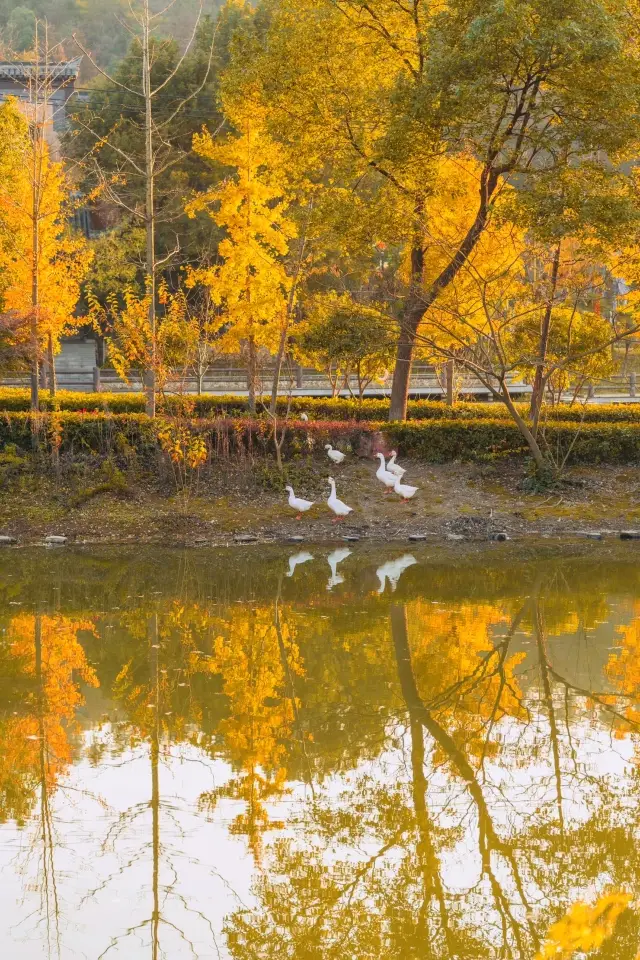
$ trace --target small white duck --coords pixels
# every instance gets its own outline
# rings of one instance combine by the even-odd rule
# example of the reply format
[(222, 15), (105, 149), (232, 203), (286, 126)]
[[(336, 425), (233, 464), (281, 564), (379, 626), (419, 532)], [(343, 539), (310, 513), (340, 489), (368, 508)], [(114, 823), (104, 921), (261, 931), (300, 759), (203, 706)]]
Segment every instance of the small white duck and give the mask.
[(380, 585), (378, 590), (378, 594), (385, 593), (387, 578), (390, 584), (393, 593), (403, 572), (411, 566), (417, 563), (415, 557), (409, 554), (406, 554), (401, 557), (391, 561), (388, 561), (379, 567), (376, 572)]
[(341, 464), (344, 460), (346, 455), (340, 451), (336, 449), (332, 448), (331, 444), (325, 444), (325, 449), (329, 458), (336, 464)]
[(385, 464), (385, 459), (383, 453), (377, 453), (376, 456), (379, 459), (380, 463), (379, 467), (376, 473), (376, 478), (382, 482), (388, 488), (384, 493), (389, 493), (395, 486), (396, 480), (400, 479), (387, 470)]
[(386, 469), (397, 477), (402, 478), (406, 471), (405, 469), (400, 466), (395, 462), (397, 453), (394, 449), (391, 453), (391, 457), (387, 463)]
[(329, 508), (336, 516), (332, 522), (335, 523), (340, 519), (346, 517), (353, 509), (339, 499), (337, 498), (335, 480), (329, 476), (328, 481), (331, 488), (331, 492), (327, 501), (327, 504)]
[(302, 414), (301, 412), (300, 419), (301, 421), (308, 422), (309, 418), (307, 414), (304, 411)]
[(292, 577), (297, 566), (305, 563), (313, 559), (313, 555), (305, 550), (289, 556), (289, 569), (286, 575), (288, 577)]
[(403, 484), (398, 476), (395, 480), (394, 491), (402, 497), (404, 502), (406, 502), (413, 497), (419, 488), (407, 484)]
[(331, 591), (333, 587), (344, 582), (344, 577), (336, 572), (338, 564), (351, 555), (352, 551), (347, 548), (338, 548), (327, 556), (327, 561), (331, 570), (331, 576), (328, 581), (326, 590)]
[(301, 519), (302, 512), (307, 512), (315, 503), (299, 497), (296, 497), (293, 488), (288, 484), (285, 489), (289, 494), (288, 500), (289, 506), (298, 512), (296, 519)]

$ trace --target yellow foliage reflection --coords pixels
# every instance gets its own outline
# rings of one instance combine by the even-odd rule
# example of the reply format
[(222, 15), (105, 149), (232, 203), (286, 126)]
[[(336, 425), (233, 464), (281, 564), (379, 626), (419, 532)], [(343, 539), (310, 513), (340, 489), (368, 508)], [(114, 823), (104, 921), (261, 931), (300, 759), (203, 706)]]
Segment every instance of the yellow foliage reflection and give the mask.
[(598, 950), (602, 944), (612, 936), (617, 922), (622, 913), (627, 909), (632, 899), (630, 893), (618, 892), (600, 897), (593, 906), (580, 902), (573, 905), (564, 917), (551, 927), (546, 942), (535, 960), (568, 960), (575, 955), (577, 951), (588, 952)]
[(228, 783), (204, 796), (203, 803), (211, 810), (221, 798), (244, 801), (247, 810), (235, 818), (231, 832), (246, 834), (252, 851), (257, 858), (260, 854), (262, 832), (266, 829), (280, 827), (282, 823), (270, 821), (266, 806), (267, 802), (282, 795), (285, 790), (287, 746), (299, 701), (293, 696), (288, 696), (286, 688), (291, 675), (302, 676), (303, 668), (300, 653), (289, 626), (281, 621), (278, 612), (269, 607), (256, 607), (248, 609), (248, 616), (233, 616), (226, 621), (224, 634), (215, 639), (212, 668), (222, 675), (224, 692), (228, 698), (229, 716), (220, 722), (219, 731), (224, 740), (227, 755), (236, 773)]
[(622, 736), (629, 727), (637, 726), (640, 720), (640, 603), (635, 603), (633, 609), (633, 618), (631, 622), (619, 628), (618, 635), (618, 646), (609, 657), (606, 669), (607, 677), (618, 695), (629, 699), (622, 709), (623, 713), (619, 718), (618, 734)]
[(9, 621), (3, 658), (11, 669), (13, 682), (22, 693), (14, 703), (13, 714), (0, 721), (0, 819), (12, 817), (23, 823), (35, 798), (35, 789), (39, 782), (50, 792), (72, 759), (71, 736), (75, 728), (76, 711), (84, 702), (79, 686), (79, 681), (94, 687), (99, 683), (94, 670), (87, 662), (85, 653), (77, 635), (80, 630), (93, 631), (93, 623), (60, 615), (37, 616), (22, 614)]
[(444, 607), (418, 601), (407, 607), (407, 623), (417, 685), (423, 702), (429, 705), (454, 738), (466, 744), (467, 753), (486, 756), (495, 746), (484, 736), (506, 715), (522, 720), (526, 718), (519, 681), (515, 673), (525, 654), (509, 652), (509, 637), (501, 643), (498, 637), (498, 629), (510, 620), (507, 612), (495, 604), (452, 604)]

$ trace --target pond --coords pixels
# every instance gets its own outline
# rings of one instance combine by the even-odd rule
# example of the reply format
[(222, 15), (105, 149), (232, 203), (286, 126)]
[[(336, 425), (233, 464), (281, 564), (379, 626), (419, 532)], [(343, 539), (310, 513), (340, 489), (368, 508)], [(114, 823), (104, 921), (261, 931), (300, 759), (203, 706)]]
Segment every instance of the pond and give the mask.
[(564, 554), (503, 544), (476, 550), (335, 544), (217, 550), (8, 550), (0, 553), (0, 956), (13, 960), (52, 958), (281, 960), (546, 957), (582, 955), (634, 960), (640, 938), (639, 914), (626, 903), (640, 891), (640, 569), (636, 547), (613, 550), (596, 543)]

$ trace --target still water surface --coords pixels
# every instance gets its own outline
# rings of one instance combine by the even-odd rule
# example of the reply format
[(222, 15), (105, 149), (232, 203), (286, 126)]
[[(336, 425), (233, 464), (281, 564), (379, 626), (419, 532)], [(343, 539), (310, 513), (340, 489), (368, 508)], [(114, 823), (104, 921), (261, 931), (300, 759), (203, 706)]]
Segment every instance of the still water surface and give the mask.
[[(468, 558), (388, 547), (374, 553), (357, 545), (239, 551), (11, 552), (0, 553), (0, 956), (9, 960), (126, 960), (266, 960), (531, 959), (543, 950), (549, 927), (580, 900), (592, 903), (605, 893), (640, 895), (640, 568), (634, 548), (613, 556), (595, 545), (590, 559), (543, 554), (523, 560), (512, 545)], [(640, 936), (637, 912), (628, 908), (592, 957), (635, 960)]]

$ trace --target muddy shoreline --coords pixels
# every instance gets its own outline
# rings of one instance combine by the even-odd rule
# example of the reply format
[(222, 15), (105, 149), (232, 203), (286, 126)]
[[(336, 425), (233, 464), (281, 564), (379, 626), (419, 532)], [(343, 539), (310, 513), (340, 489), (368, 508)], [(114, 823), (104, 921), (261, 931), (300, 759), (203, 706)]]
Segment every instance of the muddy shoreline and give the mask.
[(289, 478), (299, 495), (316, 501), (316, 506), (298, 522), (288, 505), (282, 479), (255, 468), (249, 471), (229, 470), (205, 479), (185, 497), (151, 483), (134, 481), (117, 490), (87, 487), (87, 481), (60, 484), (49, 478), (25, 478), (5, 484), (0, 492), (0, 534), (24, 545), (44, 543), (48, 536), (64, 536), (68, 543), (91, 545), (223, 546), (236, 544), (319, 543), (342, 541), (381, 543), (466, 544), (511, 541), (619, 540), (621, 532), (640, 530), (640, 472), (634, 467), (596, 467), (571, 470), (562, 488), (532, 494), (524, 489), (526, 477), (523, 465), (513, 462), (489, 468), (466, 464), (433, 465), (416, 462), (407, 462), (407, 481), (419, 487), (419, 493), (405, 505), (393, 494), (387, 496), (375, 475), (375, 465), (368, 461), (354, 461), (332, 469), (337, 481), (338, 495), (354, 508), (348, 519), (335, 524), (326, 505), (328, 467), (323, 463), (308, 465)]

